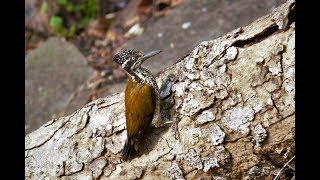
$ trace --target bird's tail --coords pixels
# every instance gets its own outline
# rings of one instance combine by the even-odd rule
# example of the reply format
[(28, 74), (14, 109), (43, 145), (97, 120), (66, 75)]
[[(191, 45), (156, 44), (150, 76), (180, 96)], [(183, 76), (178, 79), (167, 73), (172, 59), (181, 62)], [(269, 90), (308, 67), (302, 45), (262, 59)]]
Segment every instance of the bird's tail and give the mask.
[(133, 146), (135, 146), (130, 142), (131, 141), (127, 139), (125, 143), (124, 147), (122, 151), (122, 158), (125, 162), (126, 161), (129, 159), (131, 152), (134, 148)]

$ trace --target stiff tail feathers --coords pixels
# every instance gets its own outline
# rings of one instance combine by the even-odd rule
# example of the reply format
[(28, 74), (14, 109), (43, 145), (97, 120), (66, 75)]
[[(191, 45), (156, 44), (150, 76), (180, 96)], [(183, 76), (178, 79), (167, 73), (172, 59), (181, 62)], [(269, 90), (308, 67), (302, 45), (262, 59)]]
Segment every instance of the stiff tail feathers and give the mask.
[(133, 150), (134, 152), (134, 147), (133, 143), (130, 142), (130, 140), (126, 140), (124, 147), (122, 151), (122, 158), (125, 162), (126, 161), (129, 159), (132, 152)]

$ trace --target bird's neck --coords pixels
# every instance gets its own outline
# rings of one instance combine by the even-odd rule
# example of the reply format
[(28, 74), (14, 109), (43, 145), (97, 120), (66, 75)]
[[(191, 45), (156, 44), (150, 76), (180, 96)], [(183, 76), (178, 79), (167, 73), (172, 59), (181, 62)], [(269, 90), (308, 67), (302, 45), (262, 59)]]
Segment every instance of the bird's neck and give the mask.
[(129, 73), (131, 75), (134, 82), (139, 82), (146, 83), (152, 85), (155, 83), (155, 78), (150, 71), (144, 68), (139, 68), (134, 70)]

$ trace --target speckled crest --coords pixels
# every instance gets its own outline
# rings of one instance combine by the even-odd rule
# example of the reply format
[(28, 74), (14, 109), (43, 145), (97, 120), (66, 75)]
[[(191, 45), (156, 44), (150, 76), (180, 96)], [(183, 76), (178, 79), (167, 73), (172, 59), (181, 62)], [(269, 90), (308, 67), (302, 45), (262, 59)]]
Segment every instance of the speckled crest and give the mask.
[(119, 64), (122, 65), (130, 55), (142, 53), (140, 51), (129, 49), (125, 49), (125, 50), (115, 55), (114, 54), (113, 60)]

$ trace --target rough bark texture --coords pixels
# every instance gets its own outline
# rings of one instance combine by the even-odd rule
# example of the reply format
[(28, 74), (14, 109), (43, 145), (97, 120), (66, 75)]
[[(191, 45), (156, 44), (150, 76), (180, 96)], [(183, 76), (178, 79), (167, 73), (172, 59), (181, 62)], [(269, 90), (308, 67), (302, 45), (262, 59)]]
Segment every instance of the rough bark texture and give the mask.
[(247, 26), (239, 28), (218, 39), (202, 42), (188, 55), (171, 67), (160, 73), (157, 80), (161, 88), (163, 119), (177, 121), (178, 140), (169, 125), (157, 128), (151, 127), (135, 158), (128, 162), (122, 162), (120, 154), (126, 138), (124, 108), (124, 94), (120, 93), (91, 102), (71, 115), (50, 121), (25, 137), (25, 167), (26, 179), (60, 178), (65, 179), (135, 179), (139, 178), (148, 179), (192, 179), (201, 177), (211, 179), (250, 179), (266, 177), (275, 172), (291, 158), (295, 155), (295, 121), (295, 42), (294, 1), (289, 1), (269, 14), (259, 19)]

